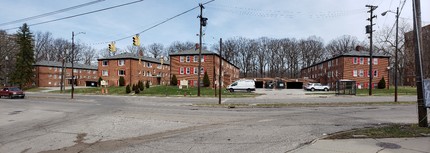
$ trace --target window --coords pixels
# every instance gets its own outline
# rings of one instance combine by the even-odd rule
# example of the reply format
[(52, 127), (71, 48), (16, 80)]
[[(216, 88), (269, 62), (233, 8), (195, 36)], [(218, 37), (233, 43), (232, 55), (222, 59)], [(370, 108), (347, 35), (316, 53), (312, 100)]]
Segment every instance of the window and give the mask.
[(54, 68), (55, 73), (57, 70), (57, 68)]
[(192, 74), (198, 74), (198, 68), (196, 67), (194, 67), (194, 73)]
[(103, 60), (102, 62), (102, 66), (108, 66), (108, 61), (107, 60)]
[(49, 78), (52, 77), (52, 74), (49, 74), (48, 76)]
[(73, 69), (73, 72), (76, 73), (79, 71), (77, 69)]
[(125, 71), (123, 70), (118, 70), (118, 75), (120, 76), (124, 76), (125, 75)]
[(152, 63), (147, 62), (147, 67), (150, 68), (152, 67)]
[(353, 59), (353, 64), (357, 64), (358, 63), (358, 59), (359, 58), (355, 57)]
[(52, 67), (49, 67), (49, 70), (52, 70)]
[(124, 66), (125, 62), (124, 60), (118, 60), (118, 65), (120, 66)]
[(367, 58), (367, 64), (370, 65), (370, 58)]
[(102, 70), (102, 76), (108, 76), (108, 70)]
[(184, 62), (184, 57), (182, 56), (180, 56), (180, 62)]
[(378, 59), (377, 58), (373, 58), (373, 64), (376, 65), (378, 64)]
[(147, 76), (152, 76), (151, 72), (149, 71), (147, 71)]
[(357, 70), (353, 70), (353, 76), (356, 77), (357, 77)]
[(201, 70), (201, 74), (204, 74), (204, 68), (202, 66), (200, 72)]
[(199, 56), (195, 55), (194, 56), (193, 62), (198, 62), (198, 57)]
[(378, 70), (374, 70), (374, 77), (378, 77)]
[(201, 62), (204, 62), (205, 61), (205, 57), (207, 56), (203, 56), (202, 58), (201, 56)]
[(359, 70), (359, 76), (362, 77), (364, 76), (364, 72), (361, 68), (361, 70)]
[(93, 74), (96, 74), (96, 71), (93, 71)]
[(184, 74), (184, 68), (182, 67), (180, 67), (180, 74)]
[(159, 69), (163, 68), (162, 67), (161, 64), (158, 64), (157, 67)]
[(190, 68), (188, 66), (186, 69), (186, 74), (190, 74)]
[(57, 75), (55, 73), (54, 78), (55, 79), (57, 79)]
[(190, 56), (186, 56), (186, 62), (190, 62)]
[(329, 61), (328, 64), (329, 69), (331, 67), (332, 61)]
[(364, 57), (360, 57), (360, 64), (364, 64)]

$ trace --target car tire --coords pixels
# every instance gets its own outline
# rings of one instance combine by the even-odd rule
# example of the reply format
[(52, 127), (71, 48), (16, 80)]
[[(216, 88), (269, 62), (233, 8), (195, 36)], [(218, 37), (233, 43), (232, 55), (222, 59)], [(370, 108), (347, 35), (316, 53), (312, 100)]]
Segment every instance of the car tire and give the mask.
[(315, 91), (315, 89), (313, 88), (311, 88), (311, 91)]
[(13, 99), (12, 95), (11, 94), (7, 97), (10, 99)]
[(251, 89), (250, 89), (245, 90), (249, 93), (250, 91), (251, 93)]
[(230, 92), (234, 92), (234, 89), (230, 88), (229, 90)]
[(324, 91), (329, 91), (329, 89), (327, 88), (325, 88)]

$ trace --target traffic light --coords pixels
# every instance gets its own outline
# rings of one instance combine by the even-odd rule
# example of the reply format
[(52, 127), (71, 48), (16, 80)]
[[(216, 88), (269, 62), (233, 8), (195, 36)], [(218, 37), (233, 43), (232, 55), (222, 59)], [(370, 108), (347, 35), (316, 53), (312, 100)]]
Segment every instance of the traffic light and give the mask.
[(133, 38), (133, 45), (136, 46), (140, 46), (140, 41), (139, 36), (137, 33)]
[(112, 42), (108, 44), (108, 47), (109, 51), (114, 52), (116, 51), (115, 42)]

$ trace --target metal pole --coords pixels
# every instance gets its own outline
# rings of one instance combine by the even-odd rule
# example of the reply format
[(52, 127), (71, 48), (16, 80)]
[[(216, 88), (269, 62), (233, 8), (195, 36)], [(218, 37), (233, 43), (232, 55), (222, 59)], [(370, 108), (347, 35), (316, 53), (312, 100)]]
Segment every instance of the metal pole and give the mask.
[(395, 51), (395, 68), (394, 66), (395, 70), (394, 77), (395, 93), (394, 102), (397, 102), (398, 100), (398, 84), (397, 80), (398, 66), (398, 25), (399, 13), (399, 9), (397, 6), (396, 17), (396, 34)]
[(199, 57), (198, 74), (198, 84), (197, 82), (198, 91), (197, 96), (200, 96), (200, 86), (201, 78), (200, 80), (201, 72), (201, 56), (202, 40), (202, 25), (203, 19), (202, 12), (203, 8), (204, 8), (202, 4), (199, 4), (200, 8), (200, 17), (199, 15), (200, 20), (200, 24), (199, 39)]
[(220, 78), (218, 78), (219, 84), (219, 99), (218, 104), (221, 104), (221, 91), (222, 85), (221, 86), (222, 81), (221, 80), (222, 76), (221, 78), (222, 68), (222, 38), (220, 38), (220, 44), (219, 59), (219, 73), (218, 77)]
[(424, 99), (423, 82), (422, 80), (423, 76), (422, 71), (421, 44), (421, 17), (420, 4), (420, 0), (413, 0), (412, 2), (413, 6), (414, 28), (414, 40), (415, 60), (416, 76), (417, 96), (418, 118), (418, 125), (421, 127), (428, 127), (427, 110), (424, 103)]
[(372, 90), (373, 82), (372, 84), (373, 73), (374, 73), (372, 68), (373, 62), (373, 30), (373, 18), (376, 18), (376, 14), (374, 17), (373, 12), (377, 7), (378, 6), (367, 5), (365, 6), (370, 8), (370, 10), (368, 11), (370, 14), (370, 18), (366, 19), (370, 21), (370, 39), (370, 56), (369, 67), (370, 71), (369, 80), (369, 96), (373, 95), (372, 94)]
[(72, 70), (72, 76), (71, 80), (72, 78), (71, 83), (72, 83), (71, 90), (71, 99), (75, 98), (74, 97), (74, 33), (72, 30), (72, 52), (71, 50), (72, 54), (71, 60)]

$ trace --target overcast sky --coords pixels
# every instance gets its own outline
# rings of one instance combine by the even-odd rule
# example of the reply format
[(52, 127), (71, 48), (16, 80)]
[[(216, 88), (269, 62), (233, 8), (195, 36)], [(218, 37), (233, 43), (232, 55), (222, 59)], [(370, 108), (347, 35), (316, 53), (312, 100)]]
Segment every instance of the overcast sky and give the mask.
[[(379, 6), (375, 11), (376, 17), (374, 31), (386, 26), (391, 27), (395, 21), (395, 15), (391, 13), (386, 16), (379, 15), (386, 10), (394, 10), (400, 5), (400, 0), (216, 0), (205, 6), (203, 16), (208, 18), (208, 25), (205, 29), (204, 44), (210, 46), (218, 43), (219, 38), (227, 39), (234, 37), (257, 38), (265, 36), (275, 38), (293, 38), (300, 39), (315, 35), (323, 38), (325, 44), (334, 38), (344, 35), (351, 35), (356, 37), (361, 41), (367, 40), (364, 27), (368, 22), (367, 4)], [(55, 38), (63, 38), (71, 40), (71, 32), (85, 32), (86, 34), (76, 35), (76, 40), (88, 44), (97, 49), (107, 48), (107, 42), (131, 36), (174, 16), (208, 1), (194, 0), (144, 0), (144, 1), (121, 7), (82, 16), (29, 27), (31, 31), (51, 32)], [(161, 43), (166, 47), (173, 41), (184, 41), (198, 42), (199, 22), (197, 18), (200, 9), (196, 9), (140, 34), (141, 44), (146, 45), (153, 43)], [(0, 24), (62, 9), (90, 2), (96, 0), (0, 0)], [(96, 10), (135, 1), (136, 0), (105, 0), (95, 4), (38, 19), (26, 21), (29, 25)], [(421, 0), (422, 19), (424, 25), (430, 24), (430, 0)], [(407, 0), (400, 17), (412, 24), (412, 0)], [(130, 37), (116, 42), (118, 48), (125, 48), (133, 43)], [(0, 26), (0, 29), (5, 29), (22, 26), (23, 22)], [(8, 33), (15, 33), (17, 29), (7, 30)]]

